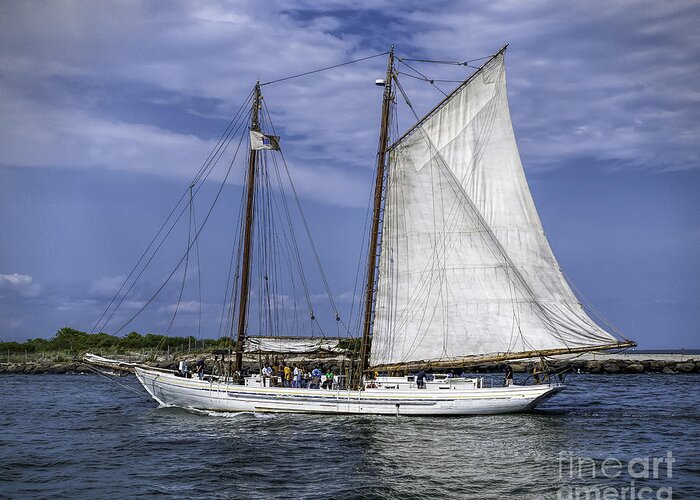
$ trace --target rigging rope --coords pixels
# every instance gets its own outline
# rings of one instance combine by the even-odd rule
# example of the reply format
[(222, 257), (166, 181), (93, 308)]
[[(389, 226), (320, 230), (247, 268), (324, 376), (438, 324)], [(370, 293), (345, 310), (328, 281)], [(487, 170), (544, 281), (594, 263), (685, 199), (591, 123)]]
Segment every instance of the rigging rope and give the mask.
[[(178, 200), (138, 260), (92, 328), (91, 333), (98, 329), (103, 331), (112, 318), (161, 247), (179, 221), (184, 213), (186, 206), (182, 209), (155, 249), (131, 284), (118, 302), (116, 302), (126, 286), (137, 271), (149, 252), (169, 223), (184, 199), (192, 185), (199, 183), (195, 194), (199, 190), (212, 171), (214, 167), (226, 150), (240, 125), (236, 125), (241, 117), (241, 113), (246, 109), (253, 95), (252, 89), (229, 123), (214, 147), (205, 160), (190, 184)], [(104, 319), (107, 314), (113, 307), (114, 307), (111, 313)]]
[[(427, 77), (413, 75), (409, 73), (401, 72), (396, 73), (410, 78), (426, 82), (432, 84), (436, 82), (441, 83), (461, 83), (464, 81), (462, 80), (438, 79), (431, 78)], [(442, 90), (438, 88), (444, 95), (447, 95)]]
[(591, 313), (599, 319), (610, 329), (612, 333), (627, 341), (629, 341), (616, 326), (611, 323), (603, 314), (599, 312), (574, 283), (562, 269), (560, 270), (566, 281), (573, 290), (577, 298), (582, 302), (581, 307), (589, 309)]
[[(186, 251), (185, 256), (183, 278), (181, 284), (176, 304), (173, 313), (173, 315), (167, 328), (163, 336), (169, 336), (171, 330), (176, 318), (181, 302), (187, 278), (189, 263), (189, 256), (191, 245), (191, 227), (192, 223), (191, 216), (191, 207), (189, 213), (190, 215), (189, 220)], [(190, 204), (191, 202), (191, 196), (190, 198)]]
[[(195, 243), (198, 277), (198, 326), (197, 339), (199, 340), (201, 336), (202, 314), (202, 298), (201, 275), (201, 263), (199, 245), (199, 241), (196, 241)], [(192, 191), (190, 188), (190, 202), (192, 222), (195, 234), (197, 230), (197, 226), (194, 207), (192, 197)]]
[(478, 68), (470, 65), (470, 63), (488, 59), (488, 58), (492, 57), (491, 55), (482, 57), (464, 61), (435, 60), (422, 59), (418, 58), (410, 58), (402, 57), (401, 60), (406, 61), (413, 61), (418, 62), (439, 64), (448, 65), (454, 65)]
[[(306, 218), (302, 209), (300, 200), (284, 155), (281, 149), (279, 151), (292, 192), (296, 204), (302, 221), (315, 259), (320, 272), (324, 287), (336, 317), (336, 321), (340, 322), (340, 316), (335, 302), (333, 298), (327, 278), (324, 270), (314, 241)], [(265, 112), (273, 133), (276, 133), (269, 111), (264, 101), (263, 102)]]
[[(366, 259), (368, 256), (365, 250), (366, 239), (369, 234), (368, 228), (373, 202), (373, 193), (376, 182), (376, 169), (373, 169), (374, 174), (370, 185), (369, 185), (367, 202), (362, 233), (358, 262), (356, 270), (353, 289), (351, 306), (348, 323), (353, 326), (355, 304), (358, 293), (358, 284), (360, 280), (360, 276), (363, 276), (360, 291), (365, 289), (366, 281), (366, 273), (362, 273)], [(358, 321), (357, 330), (360, 330), (359, 320), (361, 319), (361, 305), (358, 303)], [(353, 338), (355, 337), (350, 333)]]
[[(436, 277), (431, 278), (427, 283), (417, 289), (418, 296), (414, 293), (414, 297), (422, 306), (417, 306), (410, 308), (423, 311), (418, 330), (421, 331), (426, 320), (427, 302), (433, 294), (432, 290), (439, 285), (440, 289), (438, 296), (442, 298), (442, 289), (444, 282), (444, 277), (442, 273)], [(438, 169), (447, 173), (444, 179), (448, 182), (447, 187), (453, 188), (452, 184), (455, 180), (441, 155), (424, 132), (423, 133), (424, 137), (431, 149), (437, 151), (431, 157), (431, 164), (434, 160)], [(436, 241), (433, 248), (433, 257), (430, 261), (432, 264), (429, 274), (431, 276), (435, 276), (438, 265), (439, 251), (438, 247), (441, 241)], [(407, 103), (417, 120), (417, 116), (407, 95), (397, 77), (397, 85)], [(408, 350), (410, 356), (410, 352), (420, 344), (427, 333), (427, 328), (425, 333), (421, 336), (416, 335)], [(432, 313), (428, 319), (428, 326), (431, 324), (437, 310), (438, 302), (432, 308)], [(448, 216), (448, 220), (453, 219), (454, 205)], [(443, 254), (446, 250), (446, 242), (444, 238), (442, 240)], [(410, 317), (405, 317), (404, 313), (402, 321), (406, 322), (410, 321)], [(457, 223), (455, 218), (451, 225)], [(483, 226), (487, 232), (489, 227)], [(447, 308), (447, 304), (443, 304), (443, 308)], [(440, 178), (442, 183), (442, 175)], [(445, 254), (442, 258), (446, 258)], [(479, 214), (476, 214), (478, 219)], [(442, 166), (440, 160), (442, 161)]]
[[(408, 68), (416, 73), (425, 81), (431, 84), (432, 85), (441, 93), (446, 97), (447, 97), (447, 93), (446, 93), (435, 84), (435, 80), (428, 77), (419, 71), (417, 70), (401, 59), (399, 57), (399, 61), (405, 65)], [(406, 75), (409, 76), (413, 76), (411, 75)]]
[(143, 392), (128, 386), (120, 382), (115, 378), (109, 376), (103, 372), (88, 364), (84, 365), (96, 374), (101, 376), (112, 382), (116, 383), (126, 389), (142, 397), (143, 396)]
[[(496, 248), (511, 272), (508, 272), (508, 278), (525, 290), (530, 298), (529, 303), (537, 308), (541, 314), (541, 318), (548, 327), (551, 334), (567, 345), (567, 341), (561, 337), (561, 333), (556, 323), (550, 316), (550, 312), (535, 296), (529, 285), (520, 272), (513, 264), (500, 243), (492, 232), (479, 212), (473, 207), (469, 198), (463, 192), (462, 202), (466, 202), (467, 206), (472, 208), (471, 211), (479, 225), (485, 229), (485, 233), (490, 236)], [(434, 156), (439, 160), (441, 164), (447, 167), (445, 160), (426, 135), (425, 139), (431, 147), (431, 150), (435, 150)], [(397, 86), (402, 93), (408, 104), (412, 110), (412, 107), (408, 98), (397, 79)], [(595, 340), (596, 336), (590, 332), (586, 332), (585, 336), (591, 339)], [(449, 168), (444, 169), (449, 178), (454, 176)], [(459, 188), (460, 185), (458, 181), (455, 185)]]
[[(218, 333), (218, 337), (222, 338), (222, 328), (227, 332), (231, 332), (230, 326), (229, 322), (233, 320), (233, 312), (234, 290), (238, 290), (235, 285), (238, 279), (239, 267), (239, 259), (241, 244), (239, 236), (239, 232), (241, 228), (241, 224), (237, 224), (232, 244), (228, 270), (226, 275), (227, 277), (226, 287), (223, 301)], [(240, 196), (239, 217), (242, 217), (245, 203), (245, 197)], [(236, 265), (236, 272), (233, 274), (234, 262)], [(231, 299), (229, 302), (229, 290), (231, 290)], [(244, 180), (244, 186), (246, 181)]]
[[(279, 170), (276, 159), (273, 155), (273, 161), (275, 164), (275, 172), (277, 177), (278, 185), (282, 194), (282, 205), (284, 210), (284, 214), (289, 230), (289, 237), (287, 240), (287, 244), (292, 255), (298, 272), (300, 277), (305, 296), (310, 317), (314, 319), (314, 312), (308, 285), (303, 269), (301, 255), (297, 241), (294, 235), (291, 215), (284, 190), (283, 182)], [(287, 233), (285, 232), (282, 234), (286, 237)], [(279, 204), (277, 206), (279, 213)]]
[(386, 51), (384, 52), (349, 61), (325, 67), (289, 76), (265, 82), (260, 84), (261, 86), (268, 85), (292, 79), (317, 73), (352, 64), (385, 55), (390, 52)]
[(189, 246), (186, 253), (183, 255), (173, 270), (157, 290), (139, 310), (135, 313), (119, 328), (115, 331), (114, 336), (119, 333), (148, 307), (167, 284), (177, 271), (188, 254), (191, 247), (198, 239), (208, 220), (219, 198), (229, 176), (238, 153), (243, 139), (247, 134), (242, 134), (235, 153), (230, 163), (226, 173), (222, 181), (211, 205), (199, 229), (195, 235), (194, 240)]

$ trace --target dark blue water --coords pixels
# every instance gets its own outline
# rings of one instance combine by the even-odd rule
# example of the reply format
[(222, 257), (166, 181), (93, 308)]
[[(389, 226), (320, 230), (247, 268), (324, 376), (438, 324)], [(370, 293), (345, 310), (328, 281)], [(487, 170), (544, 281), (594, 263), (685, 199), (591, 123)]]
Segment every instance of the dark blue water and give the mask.
[[(119, 381), (140, 391), (136, 394), (96, 375), (10, 375), (0, 377), (0, 495), (12, 498), (128, 498), (164, 496), (184, 498), (601, 498), (607, 487), (608, 498), (626, 498), (646, 498), (700, 498), (700, 375), (572, 375), (569, 388), (535, 414), (455, 418), (355, 417), (244, 414), (228, 416), (199, 415), (180, 410), (157, 408), (132, 376)], [(671, 464), (657, 460), (671, 453)], [(606, 476), (600, 470), (607, 458)]]

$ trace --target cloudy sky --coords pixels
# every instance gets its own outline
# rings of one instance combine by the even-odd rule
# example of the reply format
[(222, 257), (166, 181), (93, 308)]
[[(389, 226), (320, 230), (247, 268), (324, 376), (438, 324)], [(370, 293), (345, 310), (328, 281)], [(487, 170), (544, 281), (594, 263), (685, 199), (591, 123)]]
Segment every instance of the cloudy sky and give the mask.
[[(563, 269), (588, 301), (640, 348), (700, 348), (700, 156), (697, 148), (700, 137), (700, 7), (693, 2), (425, 1), (384, 2), (291, 0), (275, 2), (176, 1), (110, 2), (0, 2), (0, 340), (49, 337), (65, 325), (90, 330), (257, 80), (265, 81), (386, 51), (393, 44), (400, 56), (461, 61), (487, 56), (510, 42), (506, 58), (511, 112), (523, 163), (546, 232)], [(263, 87), (266, 101), (279, 134), (341, 315), (348, 318), (372, 177), (381, 91), (372, 82), (383, 74), (386, 61), (381, 57), (332, 71)], [(201, 304), (204, 315), (202, 337), (217, 337), (226, 282), (225, 275), (240, 194), (241, 171), (234, 170), (202, 238), (203, 293), (201, 299), (189, 282), (173, 333), (191, 333)], [(164, 290), (148, 313), (129, 326), (143, 332), (165, 332), (178, 294), (178, 285)], [(433, 86), (413, 80), (404, 82), (418, 113), (429, 110), (442, 96)], [(123, 307), (137, 309), (163, 279), (164, 266), (138, 286)], [(423, 65), (419, 69), (434, 78), (457, 80), (468, 76), (468, 67)], [(186, 232), (172, 237), (178, 247), (164, 251), (165, 260), (177, 258), (186, 243)], [(224, 171), (214, 173), (201, 193), (213, 196)], [(311, 295), (322, 301), (323, 287), (318, 278), (310, 278)], [(408, 114), (402, 112), (398, 129), (411, 125)], [(455, 84), (438, 83), (446, 92)]]

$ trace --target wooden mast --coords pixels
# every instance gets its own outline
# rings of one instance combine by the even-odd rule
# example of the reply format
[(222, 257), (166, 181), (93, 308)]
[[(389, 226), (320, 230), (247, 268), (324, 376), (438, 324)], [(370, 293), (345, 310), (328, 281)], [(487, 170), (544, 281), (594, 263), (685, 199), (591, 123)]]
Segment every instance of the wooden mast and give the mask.
[[(254, 197), (257, 159), (258, 151), (252, 149), (252, 143), (249, 153), (249, 161), (246, 185), (246, 205), (241, 279), (240, 290), (235, 365), (234, 369), (240, 373), (242, 369), (243, 349), (247, 316), (250, 275), (252, 247), (252, 236), (254, 213)], [(259, 132), (259, 113), (261, 93), (259, 81), (257, 82), (254, 91), (250, 130)]]
[(394, 49), (392, 45), (389, 55), (384, 89), (377, 160), (376, 178), (373, 213), (367, 268), (367, 276), (365, 298), (364, 323), (360, 349), (359, 368), (356, 376), (355, 385), (359, 389), (362, 384), (362, 376), (368, 365), (369, 347), (372, 322), (372, 315), (374, 303), (374, 292), (376, 263), (378, 251), (380, 221), (383, 189), (383, 185), (389, 134), (390, 111), (392, 98), (392, 86), (394, 55)]

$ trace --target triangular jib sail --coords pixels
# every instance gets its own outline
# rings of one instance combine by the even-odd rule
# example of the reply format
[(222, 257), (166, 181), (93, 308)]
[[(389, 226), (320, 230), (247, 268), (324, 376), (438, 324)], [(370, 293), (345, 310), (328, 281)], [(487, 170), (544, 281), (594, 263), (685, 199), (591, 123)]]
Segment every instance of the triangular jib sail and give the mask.
[(504, 60), (502, 51), (454, 92), (439, 107), (392, 146), (387, 182), (370, 365), (375, 367), (423, 362), (444, 362), (499, 353), (528, 353), (561, 349), (578, 350), (619, 343), (615, 337), (598, 326), (588, 317), (567, 283), (545, 237), (523, 171), (512, 128), (506, 92)]

